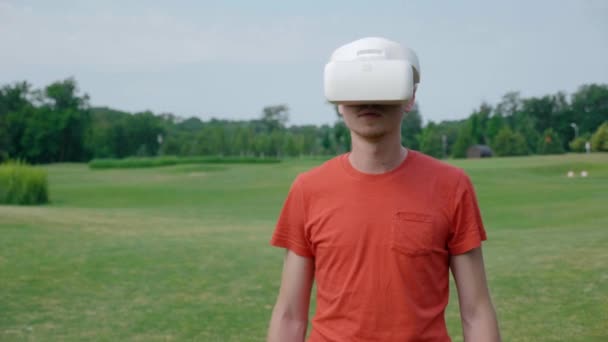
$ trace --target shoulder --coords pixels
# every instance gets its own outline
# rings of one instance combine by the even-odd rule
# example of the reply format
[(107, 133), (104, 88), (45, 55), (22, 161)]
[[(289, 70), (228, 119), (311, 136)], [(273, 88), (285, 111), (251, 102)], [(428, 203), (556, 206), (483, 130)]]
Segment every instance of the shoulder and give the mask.
[(330, 183), (335, 182), (336, 178), (341, 177), (343, 169), (341, 164), (344, 154), (332, 158), (326, 161), (322, 164), (307, 171), (300, 173), (296, 178), (295, 183), (298, 183), (300, 186), (308, 188), (315, 188)]
[(432, 192), (448, 200), (448, 205), (453, 208), (464, 199), (472, 200), (477, 207), (476, 200), (475, 187), (469, 175), (462, 169), (416, 151), (419, 166), (421, 170), (417, 173), (427, 178), (423, 180), (432, 187)]
[(413, 177), (421, 184), (426, 184), (426, 188), (435, 194), (441, 197), (450, 198), (458, 197), (463, 192), (473, 187), (471, 180), (465, 171), (461, 168), (416, 151), (411, 151), (414, 156), (412, 164), (414, 170)]
[(414, 160), (413, 165), (417, 172), (419, 173), (435, 179), (450, 183), (457, 183), (464, 177), (468, 177), (463, 169), (432, 157), (417, 151), (409, 150)]

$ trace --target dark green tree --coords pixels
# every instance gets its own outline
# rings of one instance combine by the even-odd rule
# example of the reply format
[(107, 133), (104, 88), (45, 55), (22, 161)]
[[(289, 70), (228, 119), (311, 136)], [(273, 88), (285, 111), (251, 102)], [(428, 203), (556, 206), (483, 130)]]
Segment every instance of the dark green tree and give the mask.
[(23, 158), (27, 146), (23, 146), (22, 139), (26, 126), (26, 122), (29, 115), (35, 110), (28, 98), (31, 96), (31, 85), (26, 82), (19, 82), (12, 85), (6, 85), (0, 88), (0, 159), (17, 158)]
[(351, 147), (351, 137), (350, 132), (343, 121), (339, 120), (334, 124), (333, 129), (334, 134), (333, 135), (334, 140), (325, 142), (327, 149), (332, 151), (331, 154), (339, 154), (344, 153), (350, 151)]
[(288, 106), (284, 104), (269, 106), (263, 108), (262, 113), (262, 121), (265, 125), (268, 131), (270, 132), (284, 128), (288, 121), (289, 117), (289, 110)]
[(543, 133), (540, 138), (538, 144), (538, 148), (537, 150), (539, 154), (559, 154), (565, 152), (563, 147), (562, 142), (558, 134), (551, 128), (547, 128)]
[(535, 130), (534, 125), (534, 120), (532, 117), (526, 116), (522, 114), (518, 116), (518, 120), (516, 122), (516, 126), (514, 127), (514, 131), (520, 133), (524, 138), (528, 147), (528, 153), (533, 154), (537, 153), (538, 147), (538, 143), (541, 136), (539, 132)]
[(494, 113), (489, 120), (487, 124), (486, 132), (486, 136), (489, 141), (490, 145), (492, 145), (493, 141), (498, 134), (504, 127), (508, 127), (506, 121), (502, 115), (503, 114), (499, 113)]
[(436, 158), (443, 158), (442, 140), (441, 135), (438, 130), (437, 125), (433, 122), (429, 122), (425, 128), (422, 131), (420, 135), (420, 150), (421, 152)]
[(407, 147), (416, 150), (420, 149), (420, 142), (417, 140), (422, 131), (422, 118), (420, 114), (419, 109), (417, 105), (415, 105), (410, 112), (406, 113), (401, 124), (401, 134), (402, 144)]
[(571, 97), (572, 122), (578, 125), (580, 135), (586, 133), (592, 133), (604, 122), (608, 121), (608, 85), (604, 84), (588, 84), (580, 87)]
[(469, 119), (463, 125), (460, 129), (457, 137), (452, 147), (452, 158), (465, 158), (467, 155), (467, 151), (469, 147), (475, 144), (474, 124), (473, 120)]

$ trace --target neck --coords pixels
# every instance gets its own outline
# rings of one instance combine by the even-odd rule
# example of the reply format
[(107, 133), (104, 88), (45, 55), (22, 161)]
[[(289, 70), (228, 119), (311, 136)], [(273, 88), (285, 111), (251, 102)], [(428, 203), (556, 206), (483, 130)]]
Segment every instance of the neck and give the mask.
[(375, 174), (379, 174), (388, 172), (398, 167), (404, 161), (407, 156), (407, 150), (401, 144), (401, 138), (399, 132), (395, 134), (384, 136), (376, 140), (366, 139), (351, 132), (352, 138), (352, 150), (348, 157), (351, 164), (355, 169), (364, 173)]

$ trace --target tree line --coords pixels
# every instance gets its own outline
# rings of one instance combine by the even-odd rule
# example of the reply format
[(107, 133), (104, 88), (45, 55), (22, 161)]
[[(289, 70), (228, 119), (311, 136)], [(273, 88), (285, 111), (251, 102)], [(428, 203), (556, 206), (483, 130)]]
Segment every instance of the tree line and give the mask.
[[(196, 117), (183, 118), (170, 113), (155, 114), (149, 111), (132, 113), (105, 107), (90, 107), (88, 94), (81, 94), (75, 79), (69, 78), (49, 85), (41, 89), (34, 89), (27, 81), (0, 86), (0, 160), (19, 159), (33, 163), (80, 162), (96, 158), (121, 158), (133, 156), (155, 156), (159, 155), (198, 156), (295, 157), (309, 155), (334, 155), (350, 150), (350, 134), (338, 114), (333, 125), (288, 125), (289, 107), (283, 104), (262, 108), (259, 118), (251, 120), (235, 120), (213, 119), (204, 121)], [(439, 158), (447, 157), (464, 158), (469, 147), (478, 144), (490, 146), (500, 156), (555, 153), (584, 150), (584, 145), (608, 118), (608, 85), (589, 84), (582, 86), (570, 96), (562, 93), (540, 97), (523, 98), (516, 92), (507, 93), (497, 105), (483, 103), (464, 120), (423, 123), (420, 112), (417, 107), (405, 116), (402, 128), (402, 137), (404, 145)], [(594, 149), (601, 150), (603, 145), (594, 141)]]
[[(469, 146), (479, 144), (491, 146), (496, 154), (502, 156), (561, 153), (571, 151), (582, 152), (587, 141), (593, 145), (594, 151), (606, 150), (600, 141), (591, 137), (595, 132), (598, 138), (601, 132), (596, 132), (603, 123), (608, 121), (608, 85), (589, 84), (580, 86), (577, 91), (569, 96), (563, 92), (539, 97), (522, 98), (518, 92), (510, 92), (504, 95), (499, 103), (494, 106), (483, 103), (465, 120), (456, 123), (454, 127), (449, 127), (451, 123), (439, 123), (437, 131), (443, 127), (443, 134), (451, 135), (450, 155), (456, 158), (464, 157)], [(437, 155), (436, 146), (434, 151), (429, 154)], [(436, 137), (431, 136), (430, 141), (436, 141)]]

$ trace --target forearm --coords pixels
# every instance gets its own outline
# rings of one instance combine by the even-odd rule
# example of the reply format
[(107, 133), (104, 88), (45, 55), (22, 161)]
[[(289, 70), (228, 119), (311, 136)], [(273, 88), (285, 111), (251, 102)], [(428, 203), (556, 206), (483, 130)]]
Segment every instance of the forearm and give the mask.
[(281, 286), (276, 304), (273, 310), (269, 328), (267, 342), (304, 342), (305, 337), (308, 324), (308, 317), (311, 291), (314, 274), (314, 261), (309, 258), (302, 257), (288, 250), (285, 255), (284, 267), (283, 272)]
[(273, 312), (270, 324), (267, 342), (281, 342), (286, 341), (303, 342), (305, 338), (308, 324), (308, 320), (306, 315), (296, 315), (278, 306), (276, 306)]
[(492, 304), (489, 303), (472, 312), (466, 315), (463, 315), (462, 319), (464, 339), (465, 342), (499, 342), (501, 341), (496, 314)]

